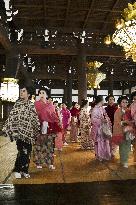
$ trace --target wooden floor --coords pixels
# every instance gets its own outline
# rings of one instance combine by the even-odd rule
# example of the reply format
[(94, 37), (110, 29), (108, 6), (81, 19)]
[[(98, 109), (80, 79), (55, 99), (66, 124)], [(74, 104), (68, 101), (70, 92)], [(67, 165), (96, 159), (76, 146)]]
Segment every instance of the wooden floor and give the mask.
[(127, 169), (120, 167), (118, 159), (115, 162), (108, 162), (100, 163), (96, 162), (94, 152), (92, 151), (84, 151), (80, 150), (79, 144), (71, 144), (67, 147), (63, 148), (63, 152), (56, 152), (55, 162), (56, 170), (51, 171), (46, 168), (40, 169), (39, 171), (31, 161), (30, 170), (31, 179), (24, 179), (24, 178), (16, 180), (15, 181), (14, 176), (11, 172), (13, 168), (16, 155), (16, 147), (15, 143), (11, 143), (7, 138), (0, 137), (0, 183), (13, 184), (35, 184), (58, 183), (66, 183), (89, 182), (93, 182), (98, 181), (98, 182), (114, 180), (118, 180), (135, 179), (136, 177), (136, 168), (133, 162), (133, 156), (131, 152), (129, 163), (129, 168)]
[(86, 183), (59, 184), (31, 185), (16, 185), (9, 187), (0, 185), (0, 205), (77, 205), (132, 205), (136, 205), (136, 180), (129, 180), (125, 181), (119, 180), (121, 181), (94, 182)]

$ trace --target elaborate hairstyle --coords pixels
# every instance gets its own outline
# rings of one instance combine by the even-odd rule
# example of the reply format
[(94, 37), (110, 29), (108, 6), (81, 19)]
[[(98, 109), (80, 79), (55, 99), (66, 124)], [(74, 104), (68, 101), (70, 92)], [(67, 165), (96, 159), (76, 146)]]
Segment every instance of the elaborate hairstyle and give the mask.
[(81, 108), (83, 108), (86, 104), (87, 106), (88, 100), (84, 99), (83, 99), (81, 104)]
[(108, 102), (110, 97), (114, 98), (114, 100), (115, 100), (114, 96), (110, 94), (111, 95), (108, 95), (105, 99), (106, 102)]
[(73, 107), (78, 103), (73, 101), (72, 104)]
[(103, 101), (103, 96), (98, 95), (98, 96), (95, 97), (95, 104), (97, 104)]
[(121, 104), (122, 100), (127, 100), (128, 102), (128, 97), (125, 95), (121, 96), (120, 96), (117, 101), (118, 104)]
[(52, 97), (50, 95), (50, 90), (44, 87), (40, 87), (38, 91), (38, 96), (41, 90), (42, 90), (46, 92), (47, 98), (48, 98)]
[(57, 99), (56, 101), (53, 102), (53, 104), (58, 103)]
[(131, 96), (131, 100), (133, 100), (134, 96), (136, 96), (136, 90), (132, 92)]

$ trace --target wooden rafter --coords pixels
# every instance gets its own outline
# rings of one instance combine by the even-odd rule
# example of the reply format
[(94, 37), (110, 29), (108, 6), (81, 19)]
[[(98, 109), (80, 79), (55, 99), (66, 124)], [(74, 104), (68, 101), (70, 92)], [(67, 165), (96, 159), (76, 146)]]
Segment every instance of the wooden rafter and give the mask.
[(114, 9), (120, 0), (115, 0), (115, 1), (111, 9), (107, 15), (103, 25), (102, 26), (102, 30), (104, 30), (106, 25), (106, 23), (108, 20), (111, 13)]
[[(100, 4), (101, 5), (100, 1), (90, 0), (90, 5), (83, 3), (79, 4), (78, 0), (71, 1), (69, 0), (65, 0), (65, 4), (63, 0), (55, 1), (52, 0), (51, 2), (42, 0), (38, 1), (38, 5), (36, 0), (32, 1), (31, 0), (31, 5), (28, 0), (26, 4), (24, 1), (22, 1), (14, 0), (13, 5), (13, 10), (14, 10), (18, 9), (19, 13), (15, 16), (14, 17), (14, 21), (17, 26), (18, 29), (23, 28), (27, 26), (30, 28), (37, 26), (44, 26), (46, 25), (47, 29), (50, 28), (54, 29), (54, 27), (57, 28), (62, 27), (62, 31), (63, 33), (65, 28), (70, 29), (75, 31), (76, 29), (82, 31), (84, 28), (85, 30), (90, 29), (97, 30), (101, 30), (102, 25), (104, 25), (105, 16), (110, 13), (111, 14), (115, 14), (116, 15), (121, 13), (124, 7), (124, 2), (123, 4), (122, 0), (118, 0), (120, 9), (116, 9), (115, 4), (114, 4), (111, 9), (111, 5), (107, 0), (103, 0), (103, 4), (102, 7), (98, 5)], [(106, 24), (108, 24), (107, 28), (108, 32), (112, 32), (113, 30), (113, 22), (114, 21), (106, 19)], [(89, 17), (92, 12), (93, 14), (91, 20)], [(29, 14), (29, 12), (31, 7), (31, 15), (26, 15)], [(109, 1), (112, 3), (116, 2), (112, 0)], [(47, 20), (46, 24), (44, 22)], [(44, 9), (44, 13), (42, 12)], [(123, 0), (126, 1), (128, 0)]]
[(67, 0), (67, 6), (65, 18), (64, 27), (66, 26), (68, 18), (69, 11), (70, 5), (71, 0)]
[[(18, 9), (17, 8), (25, 9), (29, 8), (28, 9), (32, 8), (30, 9), (39, 9), (43, 8), (43, 5), (37, 5), (31, 4), (33, 5), (20, 4), (16, 4), (15, 3), (14, 8)], [(114, 10), (113, 8), (112, 12), (110, 9), (105, 9), (101, 8), (103, 9), (99, 8), (100, 9), (96, 8), (93, 8), (93, 11), (98, 11), (107, 12), (120, 13), (123, 11), (119, 10)], [(66, 10), (67, 8), (66, 6), (54, 5), (49, 5), (45, 4), (45, 6), (44, 4), (45, 8), (56, 9), (54, 8), (58, 9), (61, 9)], [(80, 7), (77, 9), (82, 10), (84, 11), (88, 11), (91, 9), (89, 8), (84, 8)], [(73, 11), (76, 10), (75, 8), (72, 8)]]
[(44, 18), (46, 18), (46, 0), (43, 0), (43, 4), (44, 12)]
[(85, 29), (87, 22), (93, 7), (93, 4), (95, 0), (91, 0), (90, 7), (86, 16), (83, 26), (83, 31)]
[[(35, 16), (31, 17), (25, 16), (17, 16), (16, 19), (20, 19), (35, 20), (41, 20), (45, 18), (47, 20), (64, 21), (64, 18), (58, 18), (54, 19), (53, 17), (46, 17), (46, 18), (42, 16), (40, 17)], [(89, 20), (88, 23), (105, 23), (103, 22), (107, 23), (108, 24), (113, 23), (113, 21), (107, 21), (105, 22), (105, 20)], [(83, 20), (77, 19), (73, 19), (73, 22), (80, 22)], [(66, 23), (65, 24), (66, 26)]]
[[(74, 55), (78, 55), (78, 49), (70, 48), (53, 48), (55, 49), (49, 48), (41, 48), (37, 46), (28, 46), (27, 44), (24, 46), (18, 46), (18, 48), (22, 53), (26, 54), (26, 53), (30, 55), (48, 55), (46, 54), (55, 55), (69, 55), (73, 56)], [(110, 49), (106, 48), (94, 48), (93, 50), (91, 49), (86, 49), (86, 55), (89, 56), (99, 56), (116, 57), (124, 57), (124, 55), (121, 51), (114, 48)]]

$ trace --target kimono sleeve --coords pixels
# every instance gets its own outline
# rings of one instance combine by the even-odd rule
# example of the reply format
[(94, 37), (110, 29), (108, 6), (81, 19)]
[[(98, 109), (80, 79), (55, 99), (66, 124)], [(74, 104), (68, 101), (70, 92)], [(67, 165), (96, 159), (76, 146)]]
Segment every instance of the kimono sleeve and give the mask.
[[(16, 124), (14, 123), (18, 121), (17, 116), (18, 118), (18, 103), (16, 102), (13, 107), (9, 114), (8, 118), (5, 122), (2, 129), (3, 133), (5, 133), (7, 137), (12, 137), (15, 133), (16, 128), (17, 130), (17, 126), (13, 126)], [(14, 133), (13, 131), (14, 128)]]
[(31, 121), (33, 132), (33, 137), (37, 136), (39, 134), (40, 130), (40, 124), (38, 116), (36, 110), (34, 106), (32, 106), (31, 111), (31, 117), (32, 123)]
[(116, 110), (115, 114), (114, 115), (114, 125), (115, 123), (117, 127), (120, 127), (121, 126), (122, 116), (120, 110)]

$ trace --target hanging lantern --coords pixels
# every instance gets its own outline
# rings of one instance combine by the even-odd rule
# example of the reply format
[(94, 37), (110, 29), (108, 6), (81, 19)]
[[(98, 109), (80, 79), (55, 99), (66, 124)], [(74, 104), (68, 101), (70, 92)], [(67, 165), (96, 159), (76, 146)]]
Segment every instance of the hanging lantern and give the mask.
[(101, 72), (100, 73), (98, 69), (102, 64), (104, 64), (96, 61), (93, 62), (89, 62), (87, 65), (88, 69), (87, 77), (88, 85), (89, 88), (99, 88), (100, 86), (99, 87), (100, 82), (106, 78), (106, 74), (105, 74)]

